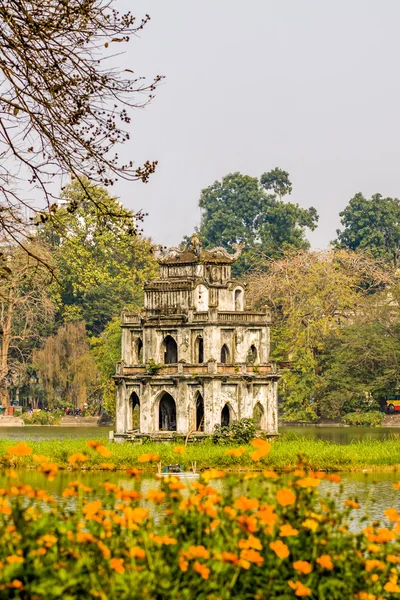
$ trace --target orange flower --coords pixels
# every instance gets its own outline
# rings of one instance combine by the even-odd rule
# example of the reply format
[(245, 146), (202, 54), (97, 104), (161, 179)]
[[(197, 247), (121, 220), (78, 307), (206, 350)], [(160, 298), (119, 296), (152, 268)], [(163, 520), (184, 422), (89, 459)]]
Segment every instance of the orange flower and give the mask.
[(178, 563), (178, 565), (182, 572), (186, 572), (189, 564), (187, 560), (186, 560), (181, 557), (180, 556)]
[(396, 582), (392, 581), (389, 581), (385, 584), (384, 589), (386, 591), (392, 593), (399, 593), (400, 591), (400, 587)]
[(326, 480), (336, 483), (340, 483), (341, 479), (341, 477), (339, 475), (334, 474), (326, 476)]
[(204, 579), (208, 579), (210, 571), (210, 569), (205, 566), (197, 561), (196, 560), (193, 567), (196, 572), (200, 574), (203, 578)]
[(301, 573), (306, 575), (312, 572), (312, 567), (310, 563), (306, 561), (298, 560), (293, 563), (293, 568)]
[(141, 548), (137, 546), (133, 546), (135, 547), (130, 548), (129, 552), (129, 556), (133, 558), (142, 559), (144, 559), (146, 555), (145, 551)]
[(299, 532), (297, 529), (293, 528), (291, 524), (286, 524), (280, 527), (280, 537), (296, 536)]
[(259, 510), (256, 514), (256, 517), (264, 524), (269, 525), (273, 525), (276, 521), (278, 519), (278, 515), (274, 512), (274, 506), (272, 505), (261, 505)]
[(178, 544), (176, 539), (169, 536), (167, 534), (163, 536), (159, 536), (154, 534), (150, 534), (151, 539), (156, 543), (162, 545), (174, 545)]
[(400, 516), (396, 508), (389, 508), (384, 511), (384, 515), (386, 516), (389, 521), (398, 522), (396, 521), (400, 520)]
[(225, 472), (221, 470), (215, 469), (209, 469), (211, 470), (204, 471), (202, 474), (202, 478), (206, 481), (225, 477)]
[(263, 473), (264, 477), (273, 479), (278, 478), (278, 474), (276, 472), (267, 470), (264, 470)]
[(180, 454), (184, 454), (186, 449), (185, 446), (177, 446), (173, 449), (175, 453)]
[(104, 445), (100, 444), (96, 447), (96, 450), (101, 456), (105, 458), (109, 458), (111, 455), (111, 454), (110, 450), (105, 447)]
[(91, 520), (95, 516), (96, 516), (102, 505), (102, 503), (99, 499), (94, 501), (86, 504), (83, 508), (83, 512), (86, 518), (86, 519)]
[(185, 555), (189, 558), (201, 558), (208, 559), (210, 555), (209, 556), (209, 551), (202, 545), (198, 545), (200, 546), (191, 546), (185, 553)]
[(252, 460), (256, 462), (265, 457), (269, 455), (271, 448), (271, 444), (265, 440), (259, 438), (255, 438), (257, 439), (252, 440), (251, 445), (257, 449), (249, 454)]
[(289, 579), (288, 583), (290, 587), (294, 590), (295, 590), (295, 595), (300, 597), (301, 596), (309, 596), (311, 593), (311, 589), (307, 587), (302, 583), (299, 581), (294, 582), (290, 580)]
[(73, 464), (78, 463), (82, 463), (88, 461), (88, 456), (87, 456), (82, 453), (78, 452), (78, 453), (71, 455), (68, 458), (68, 463)]
[(46, 476), (49, 481), (53, 481), (58, 471), (58, 465), (55, 463), (41, 463), (39, 467), (38, 466), (38, 471), (42, 473)]
[(305, 488), (316, 487), (320, 484), (320, 480), (315, 478), (309, 477), (305, 477), (305, 478), (297, 480), (296, 483), (299, 487)]
[(282, 541), (278, 540), (279, 541), (271, 542), (268, 546), (276, 553), (279, 558), (284, 559), (288, 557), (290, 553), (290, 552), (286, 544), (285, 545)]
[(128, 468), (126, 471), (126, 472), (129, 476), (133, 478), (138, 479), (142, 473), (142, 471), (138, 469), (133, 467), (134, 468)]
[(19, 589), (24, 589), (24, 587), (21, 581), (17, 579), (15, 579), (8, 583), (7, 586), (8, 588)]
[(256, 550), (262, 550), (262, 545), (259, 539), (252, 535), (250, 535), (249, 538), (239, 540), (238, 545), (239, 548), (244, 549), (248, 549), (250, 548)]
[(166, 493), (162, 491), (152, 489), (147, 492), (146, 497), (148, 499), (158, 504), (162, 503), (165, 499)]
[(348, 499), (349, 500), (345, 500), (344, 504), (346, 504), (344, 505), (350, 508), (357, 509), (361, 508), (360, 507), (360, 505), (356, 502), (352, 500)]
[(257, 509), (259, 505), (259, 501), (256, 499), (249, 498), (242, 496), (240, 496), (234, 503), (234, 507), (239, 510), (246, 511), (252, 510), (256, 510)]
[(15, 555), (9, 555), (6, 560), (10, 564), (21, 563), (24, 561), (23, 557)]
[(243, 549), (240, 554), (240, 558), (245, 561), (256, 564), (256, 565), (260, 566), (263, 564), (264, 560), (260, 553), (255, 550), (251, 549)]
[(32, 454), (32, 449), (25, 443), (27, 442), (20, 442), (14, 446), (12, 446), (8, 447), (8, 453), (15, 456), (28, 456)]
[(400, 490), (400, 481), (396, 482), (395, 484), (391, 484), (393, 485), (393, 488)]
[(148, 454), (144, 454), (139, 456), (138, 458), (138, 462), (142, 463), (149, 462), (156, 462), (160, 461), (160, 457), (161, 456), (149, 453)]
[(257, 521), (255, 517), (254, 516), (250, 516), (242, 515), (237, 520), (238, 524), (247, 532), (249, 533), (253, 533), (257, 531)]
[(276, 498), (278, 503), (282, 506), (287, 506), (293, 504), (296, 500), (296, 496), (293, 491), (287, 488), (283, 488), (276, 493)]
[(316, 561), (321, 567), (326, 569), (328, 570), (332, 570), (334, 566), (332, 562), (331, 557), (328, 555), (321, 555), (320, 557), (316, 559)]
[(396, 564), (400, 563), (400, 557), (399, 557), (395, 555), (389, 554), (386, 558), (388, 562), (395, 564)]
[(33, 462), (42, 463), (44, 462), (47, 463), (51, 461), (50, 457), (43, 455), (33, 454), (32, 459), (35, 461)]
[(100, 468), (106, 470), (113, 470), (115, 469), (115, 465), (112, 463), (106, 463), (104, 462), (99, 464)]
[(110, 562), (110, 565), (113, 570), (120, 574), (123, 574), (125, 571), (124, 564), (124, 560), (120, 558), (112, 558)]
[(385, 564), (381, 561), (374, 559), (370, 559), (372, 560), (366, 560), (365, 567), (367, 572), (369, 572), (376, 569), (379, 570), (385, 570)]
[(225, 455), (229, 456), (238, 457), (242, 456), (245, 453), (246, 449), (247, 448), (241, 447), (238, 448), (226, 450)]

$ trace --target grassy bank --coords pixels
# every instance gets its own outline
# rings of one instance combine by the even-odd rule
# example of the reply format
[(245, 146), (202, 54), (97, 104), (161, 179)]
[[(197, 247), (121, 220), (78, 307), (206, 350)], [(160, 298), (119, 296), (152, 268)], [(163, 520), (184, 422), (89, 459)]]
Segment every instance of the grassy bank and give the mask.
[[(279, 470), (296, 468), (300, 452), (312, 469), (330, 471), (392, 471), (400, 469), (400, 436), (392, 436), (384, 440), (362, 440), (345, 445), (297, 436), (283, 436), (274, 442), (269, 457), (262, 462), (254, 463), (247, 451), (239, 457), (226, 455), (226, 451), (235, 446), (220, 446), (207, 442), (187, 447), (183, 456), (174, 453), (174, 444), (161, 443), (131, 444), (110, 444), (100, 440), (111, 450), (111, 457), (106, 459), (88, 448), (85, 440), (62, 440), (28, 441), (29, 446), (33, 449), (33, 454), (45, 455), (58, 464), (60, 468), (71, 468), (68, 458), (71, 454), (82, 453), (88, 456), (88, 460), (82, 464), (81, 468), (94, 470), (101, 469), (103, 463), (112, 464), (116, 470), (138, 465), (138, 457), (144, 454), (158, 454), (163, 465), (174, 463), (183, 463), (188, 468), (192, 462), (196, 462), (198, 470), (214, 467), (230, 470), (272, 468)], [(9, 440), (0, 440), (0, 462), (9, 465), (7, 458), (8, 447), (14, 443)], [(31, 455), (15, 458), (17, 466), (26, 467), (37, 467)], [(156, 468), (155, 463), (146, 463), (140, 467), (147, 470)]]

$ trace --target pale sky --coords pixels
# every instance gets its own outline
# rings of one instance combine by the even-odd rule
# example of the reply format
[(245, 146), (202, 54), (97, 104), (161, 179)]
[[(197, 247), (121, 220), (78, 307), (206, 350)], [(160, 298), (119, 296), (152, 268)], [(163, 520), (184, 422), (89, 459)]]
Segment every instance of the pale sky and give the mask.
[(119, 183), (114, 190), (126, 206), (135, 210), (142, 208), (149, 213), (144, 225), (145, 234), (162, 244), (175, 245), (199, 223), (200, 213), (198, 205), (201, 189), (235, 170), (255, 177), (277, 166), (288, 171), (293, 183), (293, 194), (288, 198), (304, 207), (315, 206), (320, 216), (318, 229), (308, 236), (314, 247), (326, 247), (339, 225), (339, 213), (359, 190), (368, 196), (376, 192), (391, 196), (400, 196), (399, 150), (400, 128), (400, 2), (396, 0), (204, 0), (153, 0), (141, 1), (117, 0), (116, 6), (123, 10), (129, 9), (138, 17), (148, 12), (152, 19), (138, 38), (128, 44), (121, 63), (141, 75), (151, 76), (161, 74), (166, 77), (150, 107), (133, 113), (131, 142), (119, 154), (139, 162), (158, 159), (159, 165), (149, 183)]

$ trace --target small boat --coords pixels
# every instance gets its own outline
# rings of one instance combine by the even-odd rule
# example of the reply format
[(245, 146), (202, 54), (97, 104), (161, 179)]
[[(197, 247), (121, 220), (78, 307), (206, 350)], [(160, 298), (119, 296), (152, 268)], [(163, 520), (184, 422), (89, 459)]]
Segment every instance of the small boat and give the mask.
[(184, 471), (184, 465), (176, 464), (171, 464), (166, 466), (162, 469), (161, 463), (159, 463), (158, 468), (158, 476), (163, 477), (175, 477), (189, 479), (199, 478), (199, 473), (196, 472), (196, 463), (192, 463), (191, 471)]

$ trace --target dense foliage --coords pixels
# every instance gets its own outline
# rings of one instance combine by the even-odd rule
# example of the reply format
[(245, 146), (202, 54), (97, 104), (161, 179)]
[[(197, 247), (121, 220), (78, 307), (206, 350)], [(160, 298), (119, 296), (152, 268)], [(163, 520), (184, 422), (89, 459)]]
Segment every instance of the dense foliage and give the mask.
[[(166, 477), (140, 488), (140, 470), (135, 467), (128, 469), (126, 476), (133, 479), (129, 485), (105, 482), (96, 490), (74, 479), (60, 491), (58, 502), (45, 489), (37, 489), (16, 480), (16, 471), (8, 471), (9, 480), (2, 490), (0, 521), (3, 533), (0, 545), (0, 598), (70, 599), (87, 598), (107, 598), (164, 600), (177, 598), (210, 600), (251, 599), (290, 599), (300, 597), (335, 600), (346, 598), (372, 600), (400, 597), (398, 578), (400, 513), (390, 506), (381, 518), (357, 532), (352, 525), (353, 515), (362, 508), (356, 498), (343, 497), (339, 476), (311, 470), (301, 463), (294, 472), (281, 475), (270, 468), (268, 463), (269, 443), (255, 438), (250, 456), (264, 471), (249, 477), (228, 476), (218, 469), (207, 470), (189, 486), (175, 477)], [(86, 453), (71, 454), (68, 460), (76, 469), (87, 460), (87, 453), (97, 453), (103, 460), (111, 458), (109, 450), (99, 442), (89, 441)], [(48, 457), (34, 455), (43, 476), (53, 480), (57, 475), (58, 465)], [(30, 456), (32, 451), (24, 442), (8, 448), (9, 459), (15, 464), (21, 457)], [(143, 454), (138, 459), (139, 465), (158, 460), (157, 455)], [(181, 456), (184, 449), (177, 447), (176, 452)]]
[(256, 264), (262, 256), (280, 257), (284, 251), (290, 248), (301, 249), (310, 247), (305, 235), (306, 228), (315, 229), (318, 219), (315, 208), (303, 209), (299, 205), (283, 201), (282, 197), (291, 192), (292, 188), (286, 172), (275, 168), (272, 172), (262, 174), (260, 179), (239, 173), (229, 174), (202, 191), (199, 203), (202, 213), (199, 235), (206, 247), (223, 246), (229, 249), (233, 243), (244, 243), (245, 249), (242, 257), (234, 268), (237, 275)]

